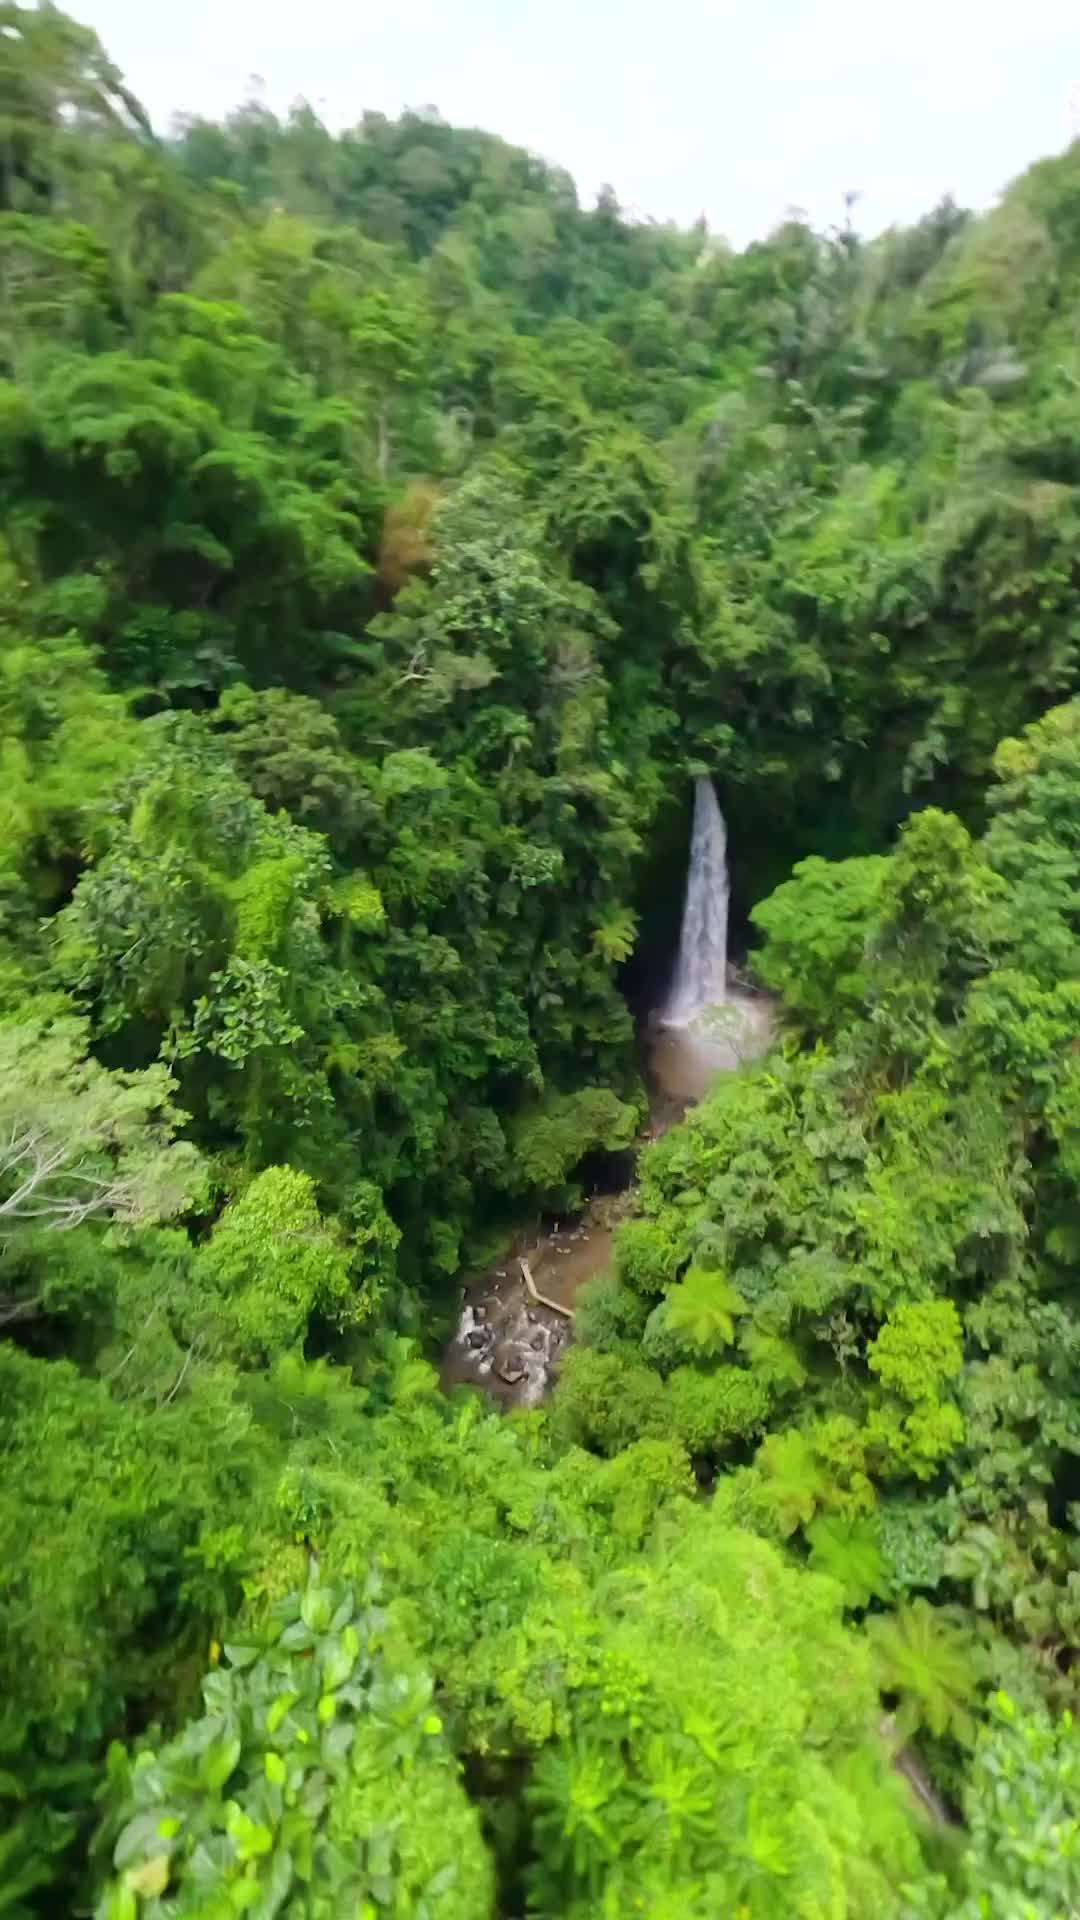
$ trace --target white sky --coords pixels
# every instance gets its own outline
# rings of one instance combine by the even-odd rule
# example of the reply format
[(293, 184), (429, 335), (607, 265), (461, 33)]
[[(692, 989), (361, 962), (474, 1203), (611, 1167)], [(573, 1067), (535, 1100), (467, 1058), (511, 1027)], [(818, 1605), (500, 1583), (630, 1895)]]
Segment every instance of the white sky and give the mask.
[(712, 229), (740, 245), (766, 231), (793, 205), (822, 227), (840, 220), (845, 190), (862, 191), (855, 222), (868, 231), (919, 217), (948, 190), (963, 204), (982, 207), (1025, 165), (1080, 135), (1080, 0), (182, 0), (66, 0), (70, 10), (94, 27), (161, 128), (178, 109), (218, 116), (246, 96), (251, 75), (261, 76), (266, 103), (280, 111), (303, 94), (335, 129), (372, 107), (394, 115), (404, 106), (436, 105), (451, 122), (485, 127), (570, 169), (585, 199), (610, 180), (624, 206), (641, 215), (689, 222), (704, 212)]

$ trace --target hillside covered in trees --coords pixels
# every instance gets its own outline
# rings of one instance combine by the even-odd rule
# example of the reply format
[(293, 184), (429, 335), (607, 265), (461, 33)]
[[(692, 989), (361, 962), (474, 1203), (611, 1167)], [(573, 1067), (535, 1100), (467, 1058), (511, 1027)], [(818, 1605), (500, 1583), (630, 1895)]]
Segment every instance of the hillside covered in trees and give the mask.
[[(638, 224), (528, 153), (425, 112), (329, 133), (307, 107), (155, 131), (92, 34), (56, 10), (0, 3), (0, 1916), (132, 1920), (383, 1920), (1068, 1920), (1080, 1901), (1080, 559), (1080, 147), (1036, 165), (978, 219), (949, 203), (872, 242), (791, 223), (738, 254), (704, 231)], [(435, 1365), (467, 1273), (530, 1219), (579, 1206), (587, 1170), (638, 1139), (646, 1112), (636, 1028), (676, 941), (693, 779), (711, 775), (732, 828), (735, 925), (749, 965), (784, 1008), (776, 1043), (640, 1156), (636, 1213), (617, 1232), (614, 1271), (588, 1285), (552, 1402), (507, 1418), (473, 1392), (440, 1393)]]

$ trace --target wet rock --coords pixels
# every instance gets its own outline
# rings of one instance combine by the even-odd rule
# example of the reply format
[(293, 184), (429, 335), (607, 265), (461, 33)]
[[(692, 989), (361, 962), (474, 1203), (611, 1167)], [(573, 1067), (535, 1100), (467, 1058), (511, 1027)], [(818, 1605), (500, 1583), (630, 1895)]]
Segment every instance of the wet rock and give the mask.
[(473, 1307), (473, 1317), (478, 1322), (484, 1322), (487, 1318), (487, 1305), (479, 1304)]
[(530, 1346), (533, 1351), (538, 1352), (543, 1351), (547, 1343), (545, 1335), (539, 1330), (533, 1334), (530, 1342)]
[(526, 1375), (526, 1361), (525, 1356), (520, 1349), (513, 1347), (502, 1347), (495, 1357), (495, 1370), (501, 1380), (512, 1386), (518, 1384)]
[(477, 1329), (469, 1333), (467, 1337), (467, 1345), (475, 1351), (481, 1350), (489, 1344), (489, 1335), (484, 1329)]

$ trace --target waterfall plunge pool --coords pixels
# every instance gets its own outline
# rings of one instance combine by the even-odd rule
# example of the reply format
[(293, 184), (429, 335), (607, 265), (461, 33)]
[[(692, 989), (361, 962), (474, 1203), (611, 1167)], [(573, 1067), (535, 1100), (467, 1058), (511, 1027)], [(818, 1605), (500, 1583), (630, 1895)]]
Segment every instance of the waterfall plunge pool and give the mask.
[(646, 1031), (647, 1077), (650, 1089), (651, 1134), (655, 1137), (682, 1118), (687, 1108), (699, 1102), (719, 1073), (733, 1071), (766, 1053), (775, 1029), (775, 1005), (768, 996), (731, 986), (719, 1005), (703, 1009), (687, 1024), (673, 1024), (661, 1017), (651, 1020)]

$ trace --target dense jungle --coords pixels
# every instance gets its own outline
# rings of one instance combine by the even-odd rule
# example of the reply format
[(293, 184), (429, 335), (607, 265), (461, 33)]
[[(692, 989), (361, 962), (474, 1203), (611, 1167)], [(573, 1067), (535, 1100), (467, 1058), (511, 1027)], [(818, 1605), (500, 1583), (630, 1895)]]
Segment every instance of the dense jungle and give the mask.
[[(862, 240), (842, 206), (824, 234), (794, 219), (738, 253), (706, 231), (638, 222), (525, 151), (422, 110), (330, 132), (307, 105), (155, 129), (92, 33), (56, 9), (0, 2), (0, 1913), (7, 1920), (271, 1920), (1064, 1920), (1080, 1910), (1080, 295), (1080, 146), (1033, 166), (978, 218), (946, 200), (911, 229)], [(730, 827), (733, 949), (778, 1007), (773, 1045), (649, 1145), (640, 1035), (677, 946), (694, 780), (710, 776)], [(611, 1267), (585, 1285), (552, 1397), (511, 1414), (437, 1376), (464, 1284), (527, 1224), (574, 1217), (606, 1166), (640, 1148)]]

